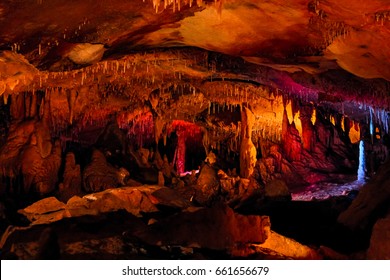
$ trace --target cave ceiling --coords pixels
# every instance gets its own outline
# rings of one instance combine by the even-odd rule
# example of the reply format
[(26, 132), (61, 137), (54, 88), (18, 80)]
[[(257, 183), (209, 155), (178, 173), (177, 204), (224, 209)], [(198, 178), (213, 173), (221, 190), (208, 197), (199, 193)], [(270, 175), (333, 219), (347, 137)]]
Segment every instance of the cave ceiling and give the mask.
[[(105, 118), (114, 112), (121, 114), (119, 118), (130, 120), (132, 115), (150, 111), (155, 118), (193, 120), (204, 112), (234, 111), (232, 106), (250, 102), (257, 116), (267, 118), (268, 126), (271, 121), (266, 114), (276, 114), (273, 106), (282, 106), (275, 97), (280, 92), (317, 104), (326, 104), (336, 110), (347, 112), (357, 118), (365, 118), (358, 113), (366, 105), (389, 109), (388, 95), (390, 88), (390, 0), (309, 1), (305, 0), (284, 1), (280, 0), (260, 1), (217, 0), (213, 1), (169, 0), (107, 0), (3, 0), (0, 4), (0, 90), (6, 104), (8, 96), (25, 92), (42, 92), (53, 97), (51, 103), (52, 113), (59, 125), (77, 119), (80, 124), (91, 118)], [(216, 125), (224, 120), (216, 115), (210, 121)], [(82, 95), (78, 103), (68, 101)], [(53, 98), (65, 92), (65, 98)], [(169, 100), (174, 100), (177, 105), (171, 106)]]

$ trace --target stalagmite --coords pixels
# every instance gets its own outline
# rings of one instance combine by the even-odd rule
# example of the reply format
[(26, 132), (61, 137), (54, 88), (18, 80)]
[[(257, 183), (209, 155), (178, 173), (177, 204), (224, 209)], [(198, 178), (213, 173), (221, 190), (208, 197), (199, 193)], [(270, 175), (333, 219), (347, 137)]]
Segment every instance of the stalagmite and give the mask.
[(249, 178), (253, 174), (256, 161), (256, 154), (257, 156), (256, 148), (253, 143), (251, 137), (252, 139), (252, 131), (255, 119), (253, 113), (245, 106), (241, 112), (241, 136), (240, 159), (240, 173), (241, 177), (245, 178)]

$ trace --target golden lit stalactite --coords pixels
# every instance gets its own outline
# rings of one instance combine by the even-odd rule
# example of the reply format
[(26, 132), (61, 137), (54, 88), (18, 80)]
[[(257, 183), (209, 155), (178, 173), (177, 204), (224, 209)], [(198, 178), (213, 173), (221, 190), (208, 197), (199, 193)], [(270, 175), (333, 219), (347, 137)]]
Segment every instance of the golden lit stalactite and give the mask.
[(292, 102), (290, 101), (288, 101), (286, 107), (287, 119), (290, 125), (294, 120), (294, 118), (292, 110)]
[(317, 118), (316, 114), (317, 114), (316, 108), (313, 108), (313, 112), (311, 117), (311, 121), (314, 126), (316, 123), (316, 116)]
[[(193, 3), (197, 2), (196, 3), (199, 8), (203, 5), (203, 0), (152, 0), (154, 10), (157, 14), (160, 10), (161, 2), (164, 1), (163, 10), (167, 9), (169, 5), (173, 7), (172, 8), (173, 12), (180, 11), (181, 11), (182, 7), (186, 5), (187, 6), (192, 7)], [(224, 4), (224, 0), (214, 0), (214, 6), (217, 10), (220, 15)], [(145, 2), (145, 0), (142, 1)]]
[(331, 115), (330, 117), (330, 121), (333, 125), (334, 127), (336, 125), (336, 121), (334, 116)]
[(352, 144), (358, 143), (361, 139), (361, 131), (359, 123), (353, 122), (350, 129), (349, 134), (349, 138)]
[(390, 20), (390, 11), (379, 11), (381, 12), (376, 12), (374, 15), (375, 22), (380, 24), (382, 26), (387, 22), (389, 22)]
[(379, 127), (376, 127), (375, 130), (375, 137), (378, 141), (379, 140), (381, 139), (381, 135)]
[(298, 111), (295, 115), (293, 121), (293, 122), (295, 125), (295, 127), (299, 133), (299, 135), (302, 139), (302, 123), (300, 117), (300, 111)]
[[(164, 1), (164, 5), (163, 10), (167, 9), (168, 6), (172, 5), (173, 12), (180, 11), (182, 7), (182, 5), (188, 5), (191, 7), (192, 7), (192, 3), (195, 2), (195, 0), (163, 0)], [(160, 5), (162, 1), (162, 0), (153, 0), (153, 8), (155, 9), (156, 13), (159, 12)], [(202, 5), (203, 0), (196, 0), (197, 5), (199, 6)], [(142, 1), (145, 2), (145, 0)]]

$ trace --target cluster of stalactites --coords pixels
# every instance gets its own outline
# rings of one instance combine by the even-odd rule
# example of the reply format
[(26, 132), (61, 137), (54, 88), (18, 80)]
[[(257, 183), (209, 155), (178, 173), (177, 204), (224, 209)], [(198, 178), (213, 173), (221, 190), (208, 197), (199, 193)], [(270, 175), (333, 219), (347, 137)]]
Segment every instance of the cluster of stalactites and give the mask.
[[(153, 6), (156, 12), (156, 13), (160, 11), (160, 8), (167, 9), (168, 6), (172, 6), (173, 12), (181, 10), (182, 6), (187, 5), (191, 7), (192, 7), (193, 3), (195, 3), (199, 6), (203, 5), (203, 1), (201, 0), (157, 0), (153, 0)], [(144, 2), (146, 1), (144, 0), (143, 0)]]
[(374, 108), (370, 106), (369, 108), (370, 114), (370, 120), (368, 120), (373, 127), (375, 122), (380, 128), (383, 131), (387, 134), (389, 133), (389, 114), (386, 110), (378, 108)]
[(379, 11), (381, 12), (377, 12), (374, 14), (375, 22), (379, 23), (383, 26), (386, 21), (390, 21), (390, 11)]

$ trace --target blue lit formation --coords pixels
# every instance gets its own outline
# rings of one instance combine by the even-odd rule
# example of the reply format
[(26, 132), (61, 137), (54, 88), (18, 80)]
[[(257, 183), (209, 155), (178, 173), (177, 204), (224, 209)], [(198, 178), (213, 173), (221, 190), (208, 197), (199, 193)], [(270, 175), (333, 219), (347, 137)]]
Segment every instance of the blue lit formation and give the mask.
[(364, 181), (365, 179), (365, 159), (364, 146), (364, 142), (362, 139), (359, 144), (359, 164), (357, 176), (357, 180), (360, 181)]

